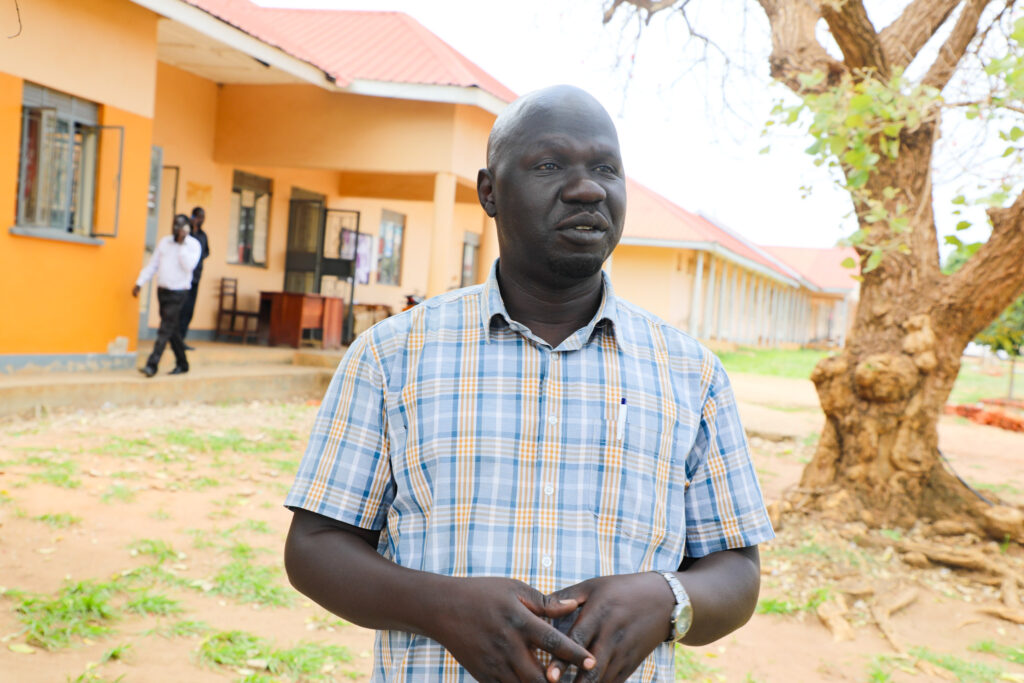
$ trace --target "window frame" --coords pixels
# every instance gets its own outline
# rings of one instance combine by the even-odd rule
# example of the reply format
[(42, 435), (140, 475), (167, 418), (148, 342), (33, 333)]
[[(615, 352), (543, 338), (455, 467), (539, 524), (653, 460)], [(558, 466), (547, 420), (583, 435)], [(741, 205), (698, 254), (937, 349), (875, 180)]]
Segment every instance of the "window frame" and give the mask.
[[(402, 272), (405, 242), (406, 222), (407, 218), (405, 214), (383, 209), (380, 226), (377, 237), (378, 256), (376, 260), (376, 284), (386, 286), (402, 287)], [(392, 237), (392, 256), (387, 259), (395, 262), (394, 275), (394, 281), (385, 281), (381, 279), (385, 269), (382, 265), (385, 260), (384, 253), (385, 229), (386, 224), (392, 231), (397, 227), (399, 234), (399, 245), (395, 250)]]
[[(234, 170), (233, 175), (230, 203), (228, 240), (226, 261), (227, 265), (263, 268), (268, 268), (267, 250), (269, 242), (270, 220), (273, 198), (273, 179), (242, 171)], [(252, 208), (253, 214), (252, 234), (253, 238), (248, 250), (250, 261), (230, 260), (239, 254), (239, 247), (243, 245), (241, 231), (242, 207), (242, 201), (245, 192), (253, 192)], [(256, 212), (262, 197), (266, 197), (265, 224), (262, 249), (264, 261), (252, 261), (252, 255), (255, 251), (255, 239), (258, 225)], [(237, 203), (238, 209), (235, 216), (235, 195), (239, 196)]]
[[(13, 234), (89, 244), (103, 244), (102, 237), (117, 237), (119, 225), (125, 130), (123, 126), (103, 125), (99, 123), (101, 105), (26, 81), (23, 88), (15, 226), (9, 230)], [(63, 172), (62, 187), (46, 188), (43, 198), (36, 197), (33, 217), (29, 217), (25, 199), (30, 170), (27, 162), (30, 149), (30, 123), (34, 112), (38, 112), (40, 147), (47, 132), (46, 116), (52, 117), (53, 144), (57, 145), (58, 128), (63, 124), (66, 150), (51, 150), (45, 162), (37, 154), (34, 182), (38, 184), (40, 176), (51, 175), (50, 184)], [(97, 207), (100, 202), (101, 159), (104, 146), (104, 131), (118, 131), (118, 154), (115, 178), (113, 231), (103, 232), (97, 228)], [(40, 201), (46, 202), (50, 211), (57, 205), (59, 222), (51, 214), (44, 223), (39, 218)], [(85, 157), (88, 147), (92, 147), (91, 162), (86, 165)], [(82, 219), (82, 206), (88, 206), (88, 215)]]

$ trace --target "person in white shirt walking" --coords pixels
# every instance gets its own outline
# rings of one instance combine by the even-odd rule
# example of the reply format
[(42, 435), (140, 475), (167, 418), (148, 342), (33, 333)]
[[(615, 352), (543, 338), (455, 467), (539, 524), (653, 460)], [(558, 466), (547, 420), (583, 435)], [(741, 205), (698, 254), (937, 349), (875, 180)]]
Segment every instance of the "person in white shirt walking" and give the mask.
[(156, 274), (158, 286), (157, 294), (161, 320), (153, 350), (144, 366), (138, 369), (147, 377), (152, 377), (156, 374), (159, 361), (169, 341), (177, 362), (170, 374), (181, 374), (187, 372), (189, 368), (179, 325), (180, 313), (191, 288), (193, 272), (200, 259), (202, 250), (199, 241), (190, 235), (190, 221), (188, 216), (180, 214), (174, 217), (173, 234), (161, 239), (148, 263), (144, 266), (132, 290), (132, 296), (137, 297), (142, 286)]

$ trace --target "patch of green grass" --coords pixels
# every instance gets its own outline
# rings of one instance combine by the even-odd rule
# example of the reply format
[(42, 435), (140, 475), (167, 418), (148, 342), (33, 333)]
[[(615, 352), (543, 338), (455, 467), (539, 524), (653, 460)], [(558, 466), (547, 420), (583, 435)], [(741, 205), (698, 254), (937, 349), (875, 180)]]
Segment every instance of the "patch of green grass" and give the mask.
[(126, 470), (122, 471), (117, 471), (110, 474), (110, 477), (115, 479), (130, 480), (135, 480), (141, 478), (142, 474), (137, 471)]
[(212, 629), (207, 623), (202, 621), (182, 619), (168, 623), (163, 623), (154, 628), (144, 632), (143, 635), (158, 635), (165, 638), (186, 637), (194, 637), (204, 635)]
[(294, 603), (295, 595), (294, 591), (280, 585), (278, 579), (282, 572), (280, 567), (254, 564), (245, 559), (236, 559), (224, 566), (212, 579), (212, 593), (229, 597), (243, 603), (254, 603), (267, 606), (289, 606)]
[(897, 541), (901, 540), (903, 536), (902, 532), (896, 529), (880, 529), (879, 534), (886, 538), (890, 540)]
[(217, 545), (216, 541), (211, 536), (211, 532), (203, 529), (193, 528), (189, 528), (183, 532), (192, 537), (193, 547), (197, 549), (203, 549), (216, 547)]
[(197, 655), (200, 662), (209, 666), (218, 666), (232, 669), (246, 676), (245, 681), (272, 680), (267, 675), (305, 681), (320, 681), (333, 679), (333, 671), (340, 665), (351, 661), (352, 657), (345, 647), (314, 642), (301, 642), (291, 648), (282, 649), (274, 646), (273, 642), (250, 633), (236, 630), (216, 633), (204, 639), (198, 648)]
[(1007, 661), (1017, 664), (1024, 665), (1024, 646), (1008, 646), (999, 644), (992, 641), (981, 641), (970, 646), (970, 651), (992, 654)]
[(824, 351), (805, 349), (792, 350), (772, 349), (758, 349), (746, 347), (741, 347), (735, 351), (728, 351), (717, 354), (728, 373), (744, 373), (804, 379), (809, 378), (813, 369), (818, 362), (829, 354)]
[(89, 580), (66, 584), (54, 597), (9, 590), (8, 594), (18, 600), (15, 610), (19, 619), (26, 626), (26, 638), (29, 643), (50, 650), (66, 647), (76, 638), (99, 638), (111, 632), (112, 623), (119, 617), (119, 611), (110, 601), (117, 591), (116, 582), (100, 583)]
[(290, 459), (286, 459), (265, 457), (261, 461), (270, 468), (286, 474), (294, 474), (298, 469), (300, 462), (300, 458)]
[(158, 564), (179, 559), (179, 553), (173, 549), (173, 547), (165, 541), (160, 539), (138, 539), (127, 546), (133, 555), (138, 555), (151, 556), (155, 558)]
[(698, 653), (684, 647), (677, 646), (674, 650), (675, 664), (675, 676), (677, 681), (712, 681), (717, 679), (718, 669), (707, 664)]
[(46, 483), (63, 488), (78, 488), (82, 482), (74, 476), (78, 470), (77, 465), (71, 460), (57, 460), (35, 456), (31, 456), (26, 459), (26, 464), (44, 467), (41, 471), (29, 473), (29, 480)]
[(996, 493), (1002, 493), (1012, 495), (1021, 495), (1024, 491), (1017, 487), (1008, 483), (1003, 482), (994, 484), (990, 483), (982, 483), (972, 484), (976, 489), (987, 490)]
[(799, 612), (813, 612), (831, 596), (831, 589), (826, 586), (814, 590), (802, 604), (780, 599), (768, 598), (759, 601), (756, 610), (760, 614), (790, 615)]
[[(949, 402), (957, 404), (970, 404), (975, 403), (984, 398), (1001, 398), (1006, 396), (1009, 386), (1009, 363), (990, 361), (985, 372), (975, 361), (965, 361), (962, 365), (950, 395)], [(1024, 364), (1017, 363), (1015, 398), (1020, 398), (1020, 387), (1024, 386), (1024, 368)], [(989, 371), (997, 369), (1001, 370), (999, 375), (992, 375)]]
[(167, 431), (163, 436), (169, 444), (184, 447), (192, 451), (219, 453), (225, 451), (250, 454), (255, 453), (268, 453), (289, 449), (295, 440), (295, 436), (292, 432), (283, 430), (263, 430), (253, 438), (244, 435), (237, 429), (232, 428), (223, 432), (215, 432), (207, 434), (200, 434), (190, 429)]
[(183, 611), (179, 601), (172, 599), (160, 594), (146, 592), (131, 600), (125, 605), (125, 609), (130, 612), (146, 615), (167, 616), (179, 613)]
[(161, 507), (156, 510), (149, 515), (150, 518), (156, 520), (161, 521), (165, 521), (171, 519), (171, 515), (166, 510)]
[(805, 447), (812, 447), (816, 445), (820, 439), (820, 433), (812, 433), (807, 435), (801, 439), (801, 444)]
[(136, 493), (131, 489), (121, 484), (114, 484), (105, 491), (101, 496), (102, 502), (110, 504), (116, 502), (126, 503), (133, 502), (136, 497)]
[(912, 656), (948, 670), (960, 681), (967, 683), (994, 683), (1001, 680), (1004, 673), (1002, 669), (978, 662), (973, 662), (948, 654), (933, 652), (927, 648), (920, 647), (909, 650)]
[(54, 528), (67, 528), (71, 526), (82, 522), (82, 518), (78, 516), (68, 513), (46, 513), (34, 517), (31, 519), (45, 523)]
[(867, 679), (868, 683), (889, 683), (892, 681), (891, 668), (887, 663), (886, 657), (875, 657), (869, 664), (867, 670)]
[(110, 661), (124, 660), (130, 652), (133, 646), (129, 643), (125, 643), (109, 649), (103, 653), (98, 661), (87, 664), (86, 669), (74, 679), (67, 678), (72, 683), (117, 683), (124, 680), (125, 675), (123, 674), (115, 679), (109, 679), (101, 675), (97, 670)]
[(100, 446), (92, 449), (91, 453), (123, 458), (135, 458), (142, 457), (156, 450), (156, 445), (150, 440), (143, 438), (128, 439), (117, 436), (113, 436), (108, 438), (107, 442)]
[(5, 505), (11, 503), (13, 500), (8, 491), (4, 490), (0, 490), (0, 505)]
[(222, 486), (222, 482), (212, 477), (202, 476), (204, 477), (199, 477), (190, 481), (189, 488), (195, 491), (202, 491), (211, 488)]
[(269, 534), (273, 533), (268, 523), (261, 520), (253, 520), (245, 520), (233, 526), (224, 533), (233, 536), (242, 531), (250, 531), (262, 534)]

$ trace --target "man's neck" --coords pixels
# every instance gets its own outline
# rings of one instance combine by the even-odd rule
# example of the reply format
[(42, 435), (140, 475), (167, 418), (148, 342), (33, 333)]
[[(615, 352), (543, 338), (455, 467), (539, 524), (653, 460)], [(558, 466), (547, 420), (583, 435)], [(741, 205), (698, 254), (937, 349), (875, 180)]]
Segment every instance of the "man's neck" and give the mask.
[(511, 318), (527, 327), (536, 335), (555, 348), (577, 330), (585, 326), (592, 318), (600, 305), (603, 289), (603, 280), (601, 272), (574, 285), (559, 289), (549, 289), (530, 283), (524, 283), (510, 277), (502, 277), (499, 264), (498, 282), (504, 304)]

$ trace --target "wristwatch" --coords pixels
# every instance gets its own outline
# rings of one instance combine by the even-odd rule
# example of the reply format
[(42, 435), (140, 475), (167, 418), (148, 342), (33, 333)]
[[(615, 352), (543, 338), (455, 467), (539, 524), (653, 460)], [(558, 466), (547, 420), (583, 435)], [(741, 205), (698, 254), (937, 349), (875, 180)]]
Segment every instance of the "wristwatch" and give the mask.
[(670, 635), (666, 642), (675, 642), (684, 638), (692, 626), (693, 616), (693, 611), (690, 597), (683, 586), (672, 572), (666, 571), (659, 571), (658, 573), (666, 580), (675, 597), (675, 606), (671, 614), (671, 626)]

